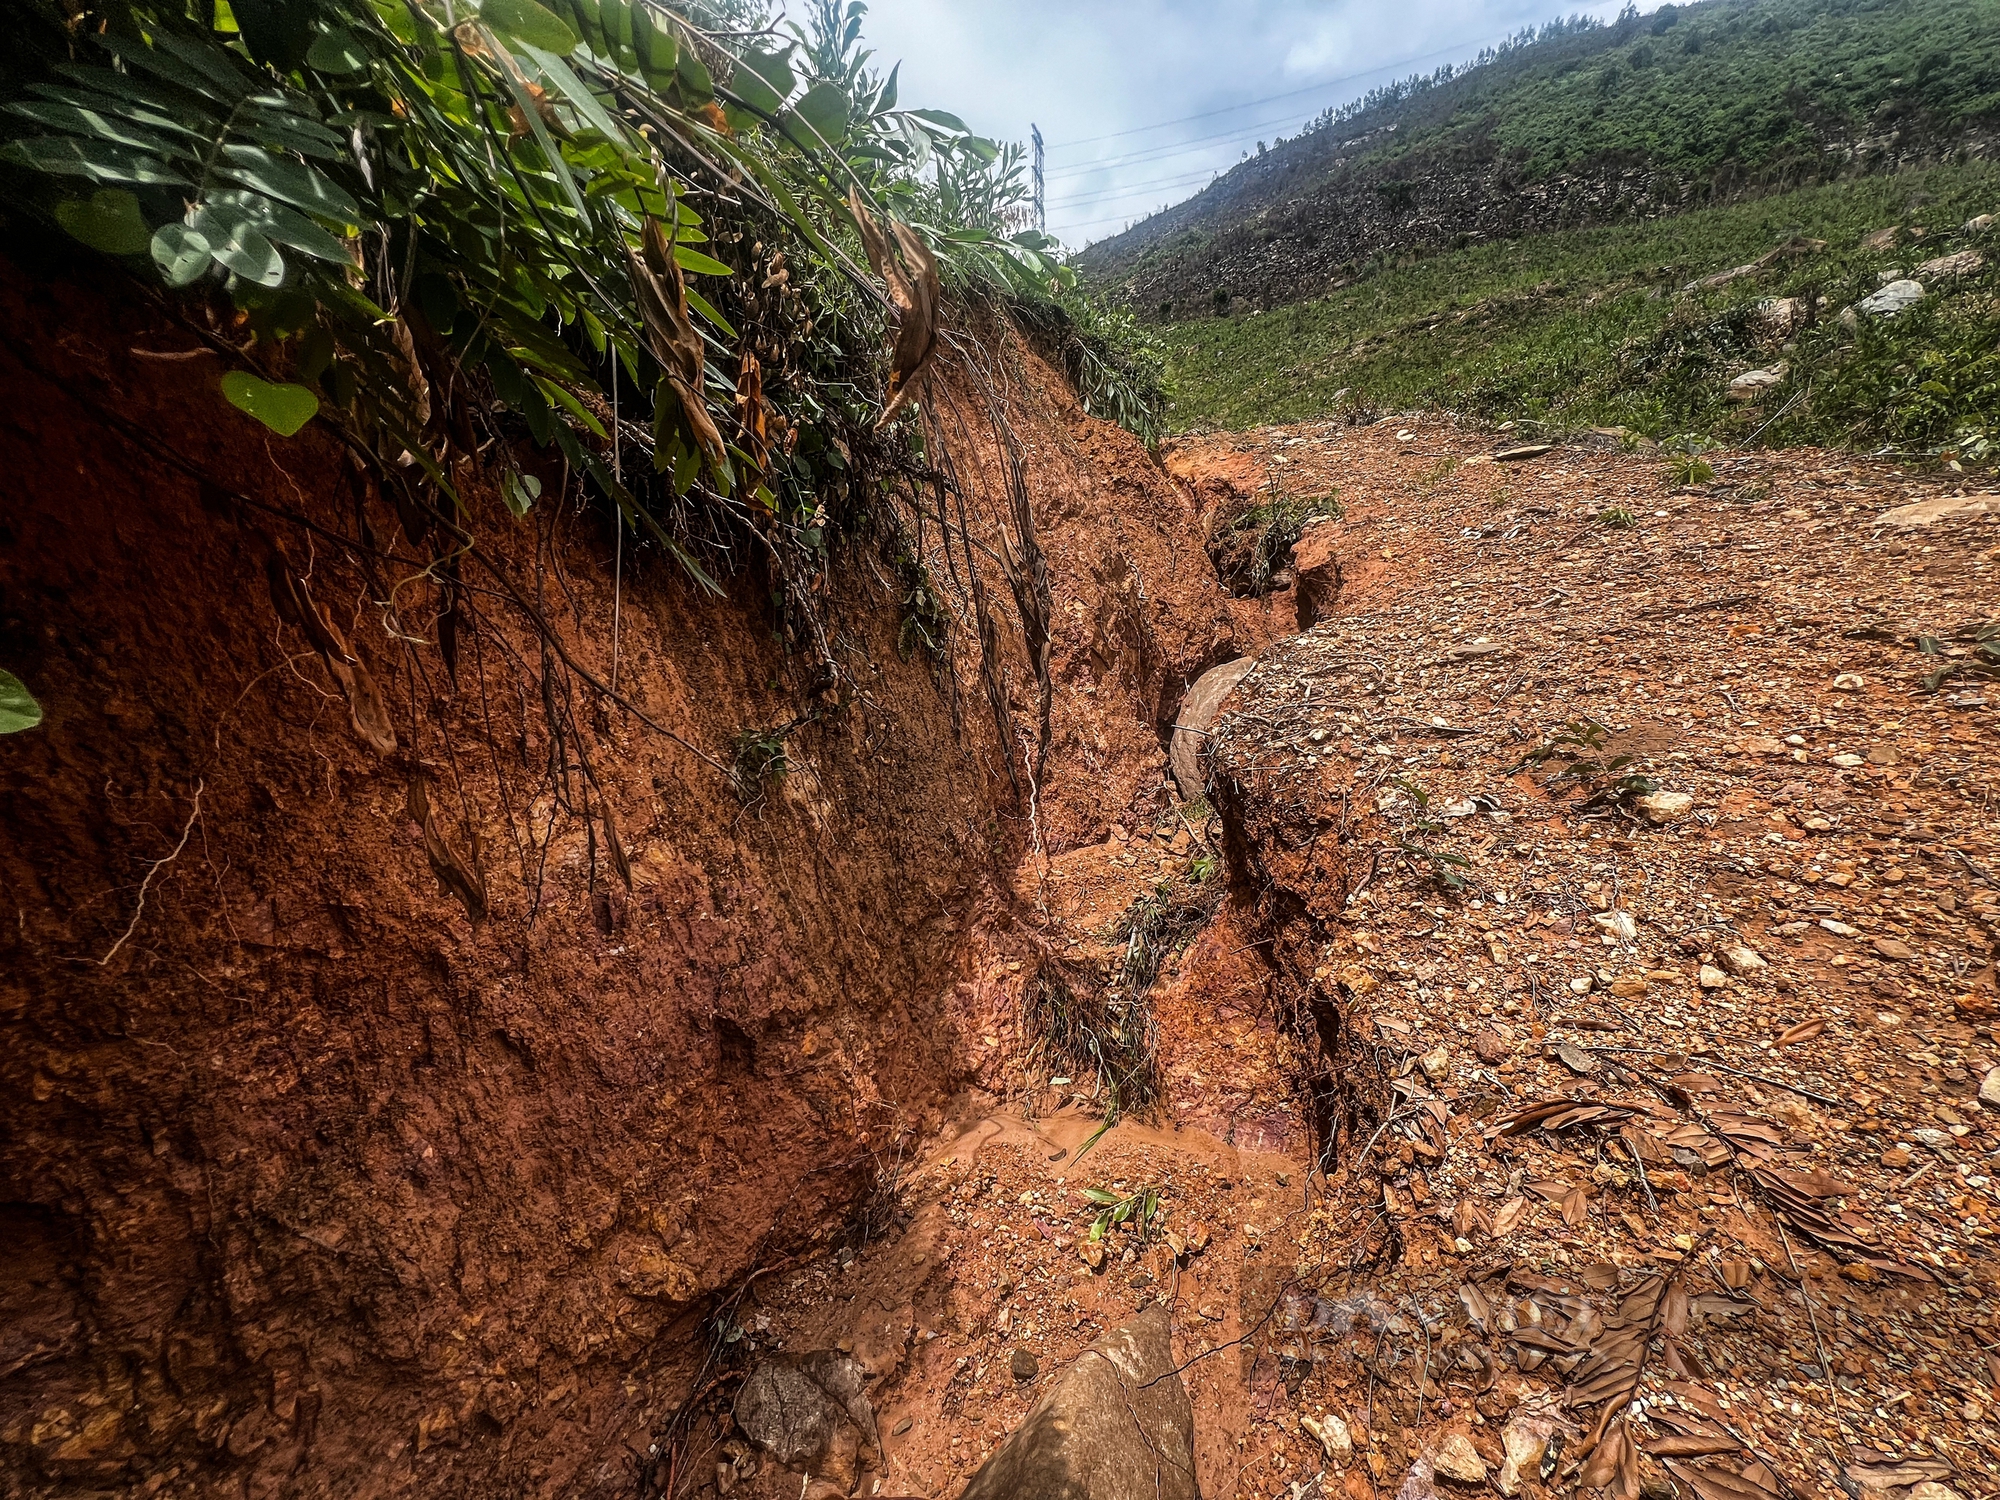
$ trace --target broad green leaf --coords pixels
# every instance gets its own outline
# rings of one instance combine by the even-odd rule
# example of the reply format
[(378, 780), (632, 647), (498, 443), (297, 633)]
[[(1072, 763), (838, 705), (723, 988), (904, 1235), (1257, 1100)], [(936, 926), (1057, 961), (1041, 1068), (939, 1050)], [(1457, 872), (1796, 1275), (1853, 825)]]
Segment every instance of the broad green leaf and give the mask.
[(700, 104), (713, 96), (713, 82), (707, 67), (691, 48), (682, 50), (676, 66), (676, 78), (683, 93), (691, 102)]
[(561, 95), (575, 107), (586, 123), (615, 143), (625, 145), (627, 138), (625, 132), (612, 118), (600, 102), (563, 59), (544, 49), (524, 44), (524, 50)]
[(77, 239), (97, 250), (116, 255), (134, 255), (146, 253), (152, 237), (143, 219), (136, 197), (127, 190), (99, 189), (88, 199), (68, 199), (57, 204), (54, 213), (59, 224)]
[(586, 224), (590, 223), (590, 214), (580, 190), (559, 148), (549, 132), (533, 99), (528, 93), (523, 81), (514, 70), (508, 70), (506, 75), (508, 86), (548, 164), (558, 179), (578, 217)]
[(347, 162), (351, 160), (348, 144), (342, 137), (313, 120), (304, 118), (289, 110), (246, 110), (238, 115), (241, 128), (267, 145), (330, 161)]
[(1091, 1202), (1104, 1206), (1115, 1205), (1121, 1201), (1119, 1195), (1101, 1188), (1091, 1188), (1083, 1190), (1083, 1196)]
[(998, 158), (1000, 149), (997, 143), (986, 138), (974, 136), (969, 136), (959, 143), (960, 148), (984, 165), (989, 165)]
[(734, 73), (731, 86), (737, 95), (750, 107), (769, 115), (776, 114), (797, 84), (790, 60), (792, 47), (775, 52), (767, 52), (754, 49), (746, 50)]
[(54, 101), (23, 101), (6, 105), (7, 111), (50, 128), (89, 139), (110, 142), (161, 157), (170, 157), (179, 149), (179, 143), (169, 141), (150, 131), (143, 130), (114, 114)]
[(255, 60), (289, 73), (304, 60), (313, 40), (313, 20), (317, 8), (316, 0), (232, 0), (231, 9), (245, 45)]
[(526, 517), (535, 500), (542, 494), (542, 483), (536, 476), (509, 470), (502, 475), (501, 490), (503, 499), (516, 518)]
[(247, 190), (223, 190), (209, 195), (211, 204), (238, 210), (250, 219), (265, 237), (277, 244), (290, 247), (343, 267), (352, 267), (353, 261), (342, 242), (314, 221), (286, 206)]
[(900, 69), (900, 61), (894, 66), (875, 103), (873, 113), (878, 116), (893, 110), (898, 99), (898, 84)]
[(109, 31), (100, 35), (101, 44), (131, 65), (178, 87), (230, 107), (243, 97), (251, 85), (225, 60), (229, 55), (224, 49), (183, 44), (168, 32), (158, 31), (151, 38), (157, 45)]
[(216, 261), (253, 284), (274, 288), (284, 281), (285, 266), (281, 256), (250, 215), (233, 205), (210, 202), (197, 211), (192, 227), (209, 242), (211, 254)]
[(339, 76), (360, 72), (367, 66), (367, 56), (351, 32), (343, 28), (335, 28), (324, 33), (316, 39), (306, 54), (306, 64), (318, 71)]
[(360, 225), (364, 217), (352, 197), (312, 167), (252, 145), (233, 143), (220, 147), (217, 172), (279, 200), (337, 222)]
[(906, 113), (916, 118), (962, 134), (969, 134), (969, 128), (961, 118), (948, 112), (934, 109), (912, 109)]
[(675, 260), (682, 270), (698, 274), (728, 277), (735, 274), (733, 268), (711, 257), (681, 245), (676, 245), (674, 251)]
[(10, 673), (0, 669), (0, 734), (11, 734), (33, 728), (42, 721), (43, 711), (23, 683)]
[(242, 371), (230, 371), (221, 378), (222, 393), (230, 403), (282, 436), (291, 437), (318, 412), (318, 398), (306, 387), (294, 384), (274, 384)]
[(733, 340), (738, 337), (737, 332), (727, 319), (693, 288), (688, 286), (686, 293), (690, 307), (701, 314), (728, 338)]
[(576, 48), (579, 40), (570, 26), (533, 0), (480, 0), (479, 17), (496, 32), (510, 39), (565, 56)]
[(151, 255), (169, 286), (182, 287), (191, 283), (206, 270), (212, 258), (210, 242), (202, 233), (185, 223), (170, 223), (157, 230), (151, 240)]
[(631, 0), (599, 0), (600, 20), (606, 34), (607, 44), (620, 67), (629, 72), (636, 72), (638, 61), (633, 39), (634, 31)]
[(811, 86), (792, 108), (792, 112), (805, 127), (805, 143), (809, 146), (837, 146), (847, 135), (850, 103), (846, 94), (834, 84), (824, 81)]
[(0, 160), (8, 160), (49, 175), (82, 177), (99, 183), (183, 187), (189, 186), (185, 177), (157, 159), (105, 142), (68, 137), (44, 137), (13, 141), (0, 148)]

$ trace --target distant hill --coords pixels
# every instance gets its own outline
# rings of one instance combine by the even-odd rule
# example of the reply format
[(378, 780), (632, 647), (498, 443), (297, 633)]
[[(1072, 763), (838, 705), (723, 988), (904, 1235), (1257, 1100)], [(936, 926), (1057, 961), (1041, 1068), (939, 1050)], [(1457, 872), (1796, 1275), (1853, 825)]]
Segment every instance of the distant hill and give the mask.
[(1198, 195), (1082, 252), (1084, 275), (1147, 318), (1168, 321), (1310, 300), (1415, 254), (1594, 224), (1653, 219), (1762, 192), (2000, 150), (2000, 7), (1992, 0), (1715, 0), (1597, 24), (1559, 23), (1470, 67), (1395, 85), (1240, 164)]

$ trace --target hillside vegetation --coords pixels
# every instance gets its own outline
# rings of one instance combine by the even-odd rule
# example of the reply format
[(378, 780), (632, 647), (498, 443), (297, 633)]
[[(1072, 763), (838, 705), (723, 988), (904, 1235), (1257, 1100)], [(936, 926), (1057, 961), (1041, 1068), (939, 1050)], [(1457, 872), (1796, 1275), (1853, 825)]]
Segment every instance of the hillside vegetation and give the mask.
[[(1842, 310), (1878, 288), (1884, 276), (1987, 241), (1966, 222), (2000, 207), (2000, 164), (1971, 164), (1818, 187), (1651, 223), (1579, 229), (1444, 253), (1371, 277), (1306, 306), (1184, 324), (1167, 330), (1175, 428), (1247, 425), (1324, 416), (1346, 405), (1393, 410), (1435, 405), (1491, 420), (1545, 423), (1551, 430), (1616, 425), (1661, 439), (1692, 432), (1723, 440), (1807, 441), (1981, 460), (2000, 425), (2000, 284), (1990, 263), (1952, 277), (1932, 276), (1927, 298), (1899, 317), (1841, 319)], [(1784, 377), (1754, 402), (1730, 402), (1727, 385), (1738, 373), (1781, 363)], [(1784, 248), (1761, 269), (1710, 288), (1688, 285)]]
[(1758, 193), (1943, 160), (1980, 146), (2000, 118), (2000, 33), (1987, 0), (1719, 0), (1624, 17), (1609, 26), (1563, 24), (1472, 67), (1406, 81), (1239, 165), (1202, 193), (1083, 253), (1082, 269), (1147, 316), (1167, 320), (1308, 299), (1416, 253), (1586, 225), (1653, 218)]

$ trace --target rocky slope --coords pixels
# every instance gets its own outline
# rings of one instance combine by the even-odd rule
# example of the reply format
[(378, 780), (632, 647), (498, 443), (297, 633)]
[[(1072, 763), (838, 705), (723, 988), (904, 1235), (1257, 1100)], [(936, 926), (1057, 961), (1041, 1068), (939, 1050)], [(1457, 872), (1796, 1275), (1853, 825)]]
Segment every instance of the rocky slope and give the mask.
[(1764, 0), (1675, 7), (1554, 35), (1262, 149), (1192, 197), (1086, 249), (1079, 261), (1090, 276), (1145, 317), (1179, 320), (1307, 301), (1367, 274), (1373, 267), (1433, 251), (1603, 223), (1669, 217), (1690, 207), (1841, 177), (1991, 153), (1995, 112), (1987, 62), (1932, 52), (1929, 38), (1980, 26), (1962, 0), (1926, 0), (1918, 10), (1836, 0)]

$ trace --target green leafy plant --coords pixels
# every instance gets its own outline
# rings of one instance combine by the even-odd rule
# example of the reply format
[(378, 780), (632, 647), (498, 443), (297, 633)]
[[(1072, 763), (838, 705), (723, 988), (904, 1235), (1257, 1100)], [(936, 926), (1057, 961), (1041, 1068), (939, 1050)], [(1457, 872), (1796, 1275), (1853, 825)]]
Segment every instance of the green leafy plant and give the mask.
[[(1980, 623), (1961, 632), (1955, 637), (1970, 644), (1963, 654), (1926, 672), (1921, 681), (1925, 691), (1936, 691), (1946, 682), (1956, 677), (1970, 677), (1984, 679), (2000, 678), (2000, 620)], [(1944, 641), (1934, 636), (1922, 635), (1917, 638), (1917, 648), (1922, 654), (1932, 657), (1944, 657), (1949, 650)]]
[(1163, 1213), (1160, 1188), (1153, 1186), (1143, 1186), (1128, 1193), (1122, 1193), (1106, 1188), (1082, 1189), (1080, 1195), (1098, 1210), (1092, 1218), (1087, 1238), (1093, 1243), (1102, 1243), (1117, 1227), (1126, 1226), (1141, 1244), (1148, 1242)]
[(1609, 506), (1598, 511), (1597, 520), (1608, 529), (1621, 530), (1630, 530), (1636, 525), (1636, 517), (1630, 509), (1620, 506)]
[[(703, 30), (710, 14), (631, 0), (495, 0), (453, 8), (438, 0), (279, 0), (195, 19), (170, 0), (121, 6), (81, 27), (53, 2), (36, 0), (11, 38), (22, 94), (5, 107), (19, 133), (0, 152), (29, 187), (24, 206), (104, 253), (122, 256), (170, 285), (224, 292), (245, 314), (225, 397), (280, 434), (325, 421), (422, 509), (443, 520), (496, 493), (516, 513), (533, 499), (479, 462), (496, 437), (554, 447), (622, 516), (706, 584), (699, 538), (758, 514), (796, 574), (811, 570), (824, 547), (815, 518), (837, 427), (865, 423), (872, 350), (886, 345), (883, 297), (856, 265), (854, 201), (903, 222), (965, 292), (1047, 298), (1074, 280), (1043, 236), (1007, 232), (1001, 221), (1026, 192), (1001, 151), (945, 112), (899, 108), (895, 75), (877, 79), (855, 47), (861, 7), (795, 40)], [(634, 272), (647, 222), (664, 225), (666, 313)], [(691, 357), (683, 370), (665, 352), (676, 337)], [(625, 462), (612, 464), (612, 417)]]
[(731, 777), (738, 799), (748, 804), (759, 800), (771, 784), (782, 781), (790, 770), (786, 744), (789, 725), (776, 728), (741, 731), (735, 738)]
[(1638, 758), (1625, 752), (1597, 758), (1609, 745), (1609, 730), (1596, 720), (1586, 718), (1566, 722), (1517, 763), (1510, 773), (1559, 759), (1565, 763), (1548, 777), (1549, 787), (1579, 793), (1584, 809), (1611, 804), (1624, 805), (1657, 789), (1653, 781), (1642, 773), (1629, 769), (1638, 763)]
[(1292, 550), (1308, 529), (1321, 521), (1341, 518), (1345, 509), (1334, 491), (1317, 495), (1289, 494), (1276, 476), (1266, 485), (1265, 497), (1220, 528), (1209, 544), (1219, 575), (1241, 597), (1263, 598), (1271, 592), (1290, 563)]
[(0, 671), (0, 734), (18, 733), (35, 727), (42, 722), (43, 715), (41, 707), (23, 683), (11, 673)]
[(1686, 487), (1705, 484), (1713, 480), (1715, 471), (1704, 455), (1716, 445), (1696, 435), (1683, 434), (1662, 445), (1668, 455), (1666, 460), (1669, 477), (1676, 487)]

